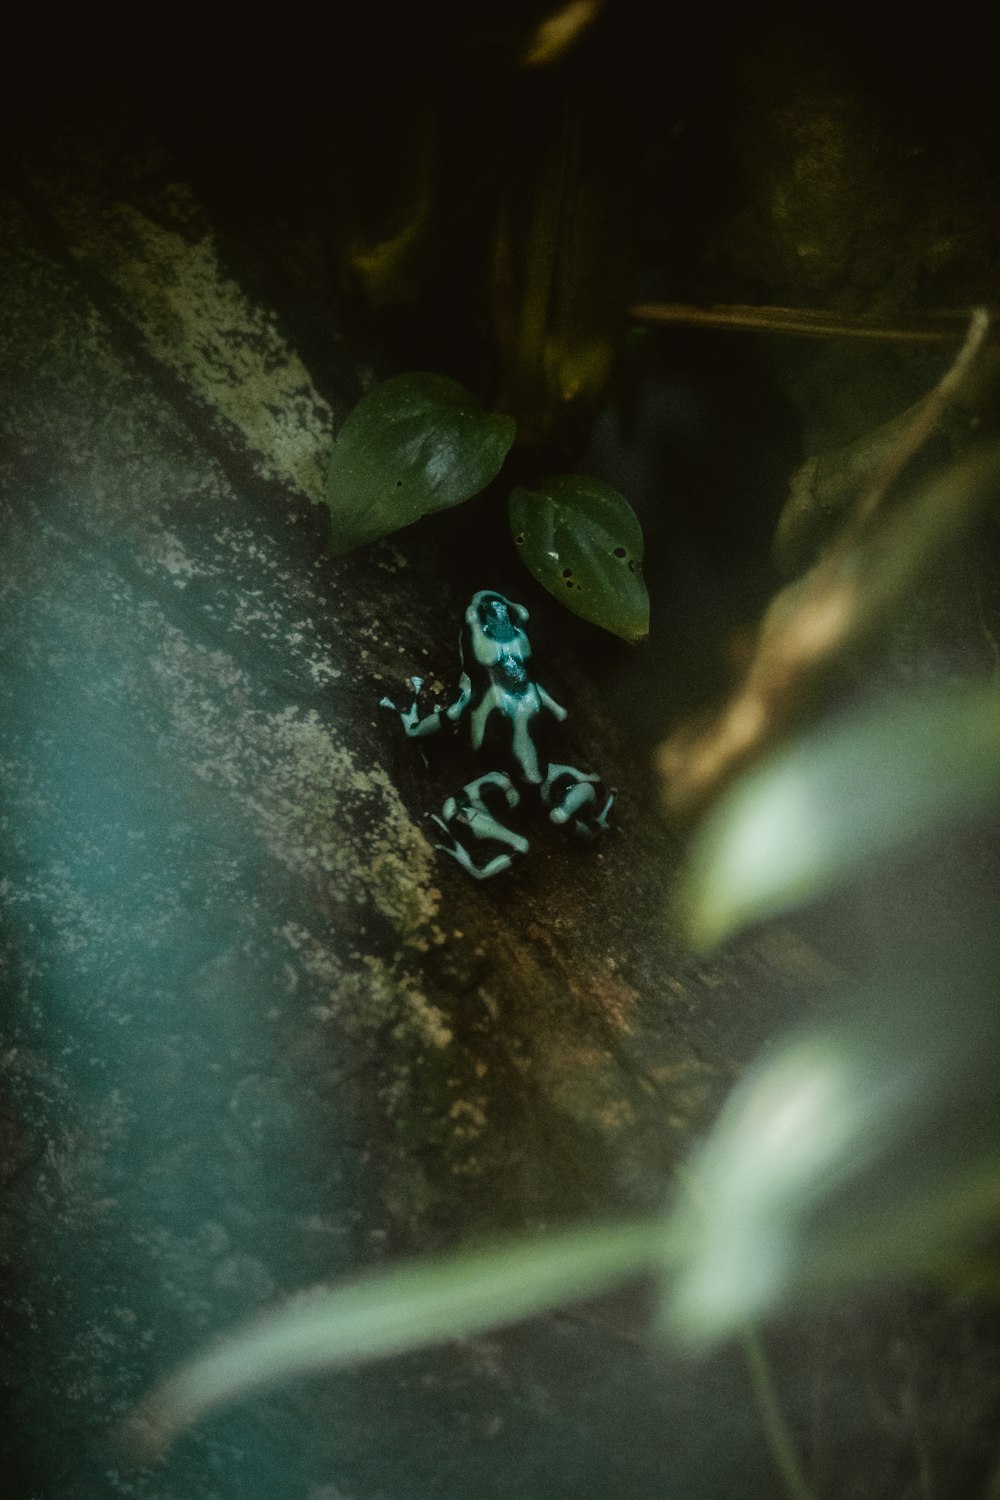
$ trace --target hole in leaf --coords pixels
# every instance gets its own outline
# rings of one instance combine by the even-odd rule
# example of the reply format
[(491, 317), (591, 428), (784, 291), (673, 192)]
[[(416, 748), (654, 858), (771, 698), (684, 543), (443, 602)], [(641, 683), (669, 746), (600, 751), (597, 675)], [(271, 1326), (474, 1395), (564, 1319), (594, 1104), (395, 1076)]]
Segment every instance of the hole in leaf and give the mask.
[(396, 489), (402, 488), (403, 482), (400, 478), (396, 482)]
[(522, 533), (515, 536), (514, 539), (515, 545), (522, 546), (524, 543), (525, 538), (523, 533)]
[(619, 558), (625, 558), (627, 555), (627, 550), (623, 547), (619, 546), (619, 547), (614, 548), (613, 555)]
[(564, 568), (562, 576), (567, 579), (571, 578), (573, 575), (573, 570), (570, 568)]

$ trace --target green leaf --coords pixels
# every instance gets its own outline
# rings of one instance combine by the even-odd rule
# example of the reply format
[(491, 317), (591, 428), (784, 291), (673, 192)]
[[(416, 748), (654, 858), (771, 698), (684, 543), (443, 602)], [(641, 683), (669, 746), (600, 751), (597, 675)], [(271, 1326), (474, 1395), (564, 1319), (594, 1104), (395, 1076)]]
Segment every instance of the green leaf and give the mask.
[(630, 642), (644, 638), (649, 632), (649, 600), (642, 576), (643, 538), (637, 517), (623, 496), (605, 482), (583, 475), (550, 476), (531, 488), (517, 487), (511, 495), (509, 511), (511, 530), (524, 562), (535, 578), (570, 610)]
[(325, 498), (332, 514), (333, 548), (338, 555), (384, 536), (428, 514), (453, 507), (479, 492), (495, 478), (513, 441), (516, 427), (512, 417), (487, 413), (470, 393), (447, 376), (415, 371), (393, 377), (368, 392), (346, 418), (335, 440)]
[(677, 901), (692, 940), (701, 948), (720, 942), (745, 925), (768, 918), (841, 885), (871, 863), (1000, 799), (1000, 689), (979, 682), (871, 711), (836, 728), (812, 732), (743, 777), (703, 823), (692, 846)]
[(131, 1421), (127, 1439), (147, 1457), (161, 1451), (176, 1434), (212, 1409), (247, 1393), (306, 1373), (389, 1356), (514, 1322), (547, 1309), (604, 1292), (665, 1259), (663, 1224), (648, 1221), (570, 1231), (410, 1264), (372, 1274), (355, 1282), (306, 1294), (264, 1317), (185, 1366), (148, 1399)]
[(777, 1309), (876, 1280), (898, 1280), (933, 1269), (975, 1243), (1000, 1210), (1000, 1099), (995, 1066), (1000, 1030), (992, 966), (949, 964), (900, 977), (896, 985), (864, 992), (844, 1016), (824, 1026), (811, 1026), (779, 1043), (744, 1076), (683, 1174), (688, 1191), (671, 1213), (670, 1242), (681, 1247), (676, 1278), (662, 1289), (665, 1329), (706, 1345)]

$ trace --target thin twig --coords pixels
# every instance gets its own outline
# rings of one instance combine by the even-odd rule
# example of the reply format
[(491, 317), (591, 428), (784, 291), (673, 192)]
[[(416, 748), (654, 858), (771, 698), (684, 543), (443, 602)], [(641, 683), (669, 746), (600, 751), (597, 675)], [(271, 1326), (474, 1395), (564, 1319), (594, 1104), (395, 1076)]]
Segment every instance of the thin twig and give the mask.
[(845, 534), (844, 543), (875, 514), (903, 470), (925, 443), (940, 421), (946, 408), (962, 386), (973, 360), (981, 348), (990, 325), (990, 316), (984, 308), (973, 309), (968, 323), (963, 345), (951, 366), (937, 384), (912, 412), (912, 418), (858, 506), (853, 522)]
[(968, 311), (949, 311), (938, 314), (896, 318), (891, 324), (874, 316), (840, 313), (831, 310), (745, 305), (713, 305), (708, 307), (679, 303), (645, 303), (632, 306), (629, 315), (634, 321), (729, 330), (747, 330), (816, 338), (840, 337), (888, 342), (935, 343), (960, 341), (968, 326)]

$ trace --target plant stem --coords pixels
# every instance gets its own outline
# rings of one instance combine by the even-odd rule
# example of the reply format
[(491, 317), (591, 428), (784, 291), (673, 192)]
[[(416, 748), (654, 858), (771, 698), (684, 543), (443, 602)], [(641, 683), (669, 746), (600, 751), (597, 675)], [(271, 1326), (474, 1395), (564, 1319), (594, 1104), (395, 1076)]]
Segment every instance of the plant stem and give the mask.
[(904, 315), (890, 323), (868, 315), (839, 313), (831, 310), (741, 305), (715, 305), (707, 307), (680, 303), (645, 303), (631, 306), (630, 317), (637, 322), (703, 327), (725, 330), (750, 330), (806, 337), (842, 337), (886, 341), (936, 343), (961, 341), (968, 327), (969, 314), (963, 311), (908, 317)]
[(766, 1441), (789, 1500), (816, 1500), (815, 1494), (806, 1479), (786, 1421), (780, 1406), (761, 1338), (755, 1328), (747, 1326), (742, 1332), (741, 1341)]

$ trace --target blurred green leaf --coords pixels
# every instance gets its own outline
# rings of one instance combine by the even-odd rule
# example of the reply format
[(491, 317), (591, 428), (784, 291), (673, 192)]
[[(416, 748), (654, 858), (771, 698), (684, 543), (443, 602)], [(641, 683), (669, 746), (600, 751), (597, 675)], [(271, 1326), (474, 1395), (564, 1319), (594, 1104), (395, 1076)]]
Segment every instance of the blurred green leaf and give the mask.
[(161, 1451), (175, 1435), (209, 1411), (244, 1394), (300, 1375), (356, 1361), (370, 1361), (511, 1323), (553, 1307), (605, 1292), (665, 1258), (663, 1225), (647, 1222), (568, 1231), (543, 1238), (437, 1258), (371, 1274), (355, 1282), (302, 1295), (183, 1367), (148, 1399), (129, 1425), (128, 1443), (147, 1457)]
[(471, 394), (447, 376), (415, 371), (393, 377), (368, 392), (346, 418), (336, 438), (327, 480), (326, 501), (331, 511), (334, 552), (340, 554), (384, 536), (428, 514), (453, 507), (479, 492), (495, 478), (513, 441), (516, 423), (507, 415), (486, 413)]
[(642, 576), (643, 538), (637, 516), (622, 495), (602, 481), (582, 475), (550, 476), (531, 488), (517, 487), (511, 495), (509, 511), (511, 530), (524, 562), (536, 579), (571, 611), (630, 642), (646, 637), (649, 626), (649, 600)]
[(1000, 688), (975, 682), (873, 710), (839, 726), (812, 732), (742, 777), (704, 821), (694, 841), (679, 893), (679, 906), (692, 939), (702, 948), (718, 943), (746, 924), (765, 919), (844, 883), (872, 862), (1000, 798)]
[(1000, 1033), (993, 973), (988, 963), (977, 977), (965, 971), (903, 976), (895, 988), (873, 990), (840, 1022), (803, 1031), (756, 1065), (734, 1090), (712, 1132), (684, 1174), (688, 1189), (671, 1219), (671, 1241), (684, 1247), (678, 1275), (664, 1291), (665, 1328), (691, 1342), (707, 1344), (735, 1333), (748, 1322), (805, 1298), (841, 1293), (849, 1286), (932, 1271), (967, 1247), (1000, 1211), (1000, 1093), (995, 1064)]

